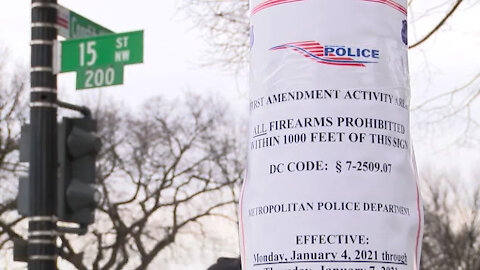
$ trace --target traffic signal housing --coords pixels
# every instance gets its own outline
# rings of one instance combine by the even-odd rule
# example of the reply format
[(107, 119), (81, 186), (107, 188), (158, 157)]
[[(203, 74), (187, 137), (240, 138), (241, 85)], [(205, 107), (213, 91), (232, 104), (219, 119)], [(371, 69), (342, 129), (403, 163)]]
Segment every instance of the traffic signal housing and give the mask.
[(94, 186), (96, 182), (96, 172), (95, 161), (101, 147), (101, 140), (95, 133), (97, 129), (97, 124), (96, 120), (87, 118), (70, 118), (64, 117), (58, 128), (58, 147), (59, 173), (57, 190), (58, 194), (57, 199), (57, 212), (59, 221), (70, 222), (86, 225), (93, 223), (95, 209), (100, 199), (100, 194)]

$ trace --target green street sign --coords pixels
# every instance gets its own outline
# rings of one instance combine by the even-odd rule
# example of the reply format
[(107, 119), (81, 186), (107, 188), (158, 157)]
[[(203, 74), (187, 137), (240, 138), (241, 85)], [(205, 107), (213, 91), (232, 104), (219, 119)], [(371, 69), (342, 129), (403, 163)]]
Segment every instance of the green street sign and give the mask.
[(60, 72), (64, 72), (75, 71), (86, 68), (103, 67), (110, 65), (123, 65), (134, 64), (143, 62), (143, 30), (138, 31), (112, 34), (84, 38), (67, 40), (61, 42), (60, 57)]
[(117, 85), (123, 84), (123, 65), (108, 65), (110, 66), (88, 68), (84, 68), (77, 70), (76, 75), (76, 90), (84, 89)]
[(67, 39), (81, 38), (84, 37), (100, 35), (109, 34), (114, 32), (66, 8), (58, 4), (57, 12), (57, 16), (58, 34), (63, 37)]

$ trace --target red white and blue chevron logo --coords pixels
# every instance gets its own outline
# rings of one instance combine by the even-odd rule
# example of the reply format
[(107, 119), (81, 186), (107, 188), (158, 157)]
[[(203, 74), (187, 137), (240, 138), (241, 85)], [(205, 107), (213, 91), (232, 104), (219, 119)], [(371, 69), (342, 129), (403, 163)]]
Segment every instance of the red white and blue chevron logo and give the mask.
[(366, 64), (372, 64), (377, 63), (380, 56), (379, 50), (366, 48), (356, 48), (344, 46), (332, 45), (321, 45), (318, 41), (304, 41), (288, 43), (270, 48), (272, 51), (288, 49), (294, 51), (315, 62), (323, 64), (341, 66), (346, 66), (365, 67)]

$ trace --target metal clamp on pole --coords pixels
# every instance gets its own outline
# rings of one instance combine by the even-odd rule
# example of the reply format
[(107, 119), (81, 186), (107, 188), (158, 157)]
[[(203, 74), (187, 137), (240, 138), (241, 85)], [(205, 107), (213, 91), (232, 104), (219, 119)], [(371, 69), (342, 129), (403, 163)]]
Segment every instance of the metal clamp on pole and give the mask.
[(90, 109), (88, 107), (76, 105), (68, 103), (58, 100), (57, 103), (59, 107), (72, 110), (77, 111), (83, 114), (85, 118), (91, 119), (92, 118), (92, 114)]
[(57, 229), (60, 234), (70, 234), (85, 235), (88, 231), (88, 229), (86, 225), (80, 224), (80, 226), (78, 227), (67, 227), (59, 226)]

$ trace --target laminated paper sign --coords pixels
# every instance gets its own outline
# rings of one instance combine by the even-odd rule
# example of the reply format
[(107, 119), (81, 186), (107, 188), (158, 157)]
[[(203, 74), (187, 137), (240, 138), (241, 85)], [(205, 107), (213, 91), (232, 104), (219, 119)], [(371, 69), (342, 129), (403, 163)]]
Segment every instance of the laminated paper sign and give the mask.
[(409, 84), (407, 58), (406, 0), (251, 0), (251, 42), (251, 80), (248, 170), (241, 197), (241, 242), (243, 270), (419, 270), (423, 212), (417, 185), (417, 177), (409, 126)]

